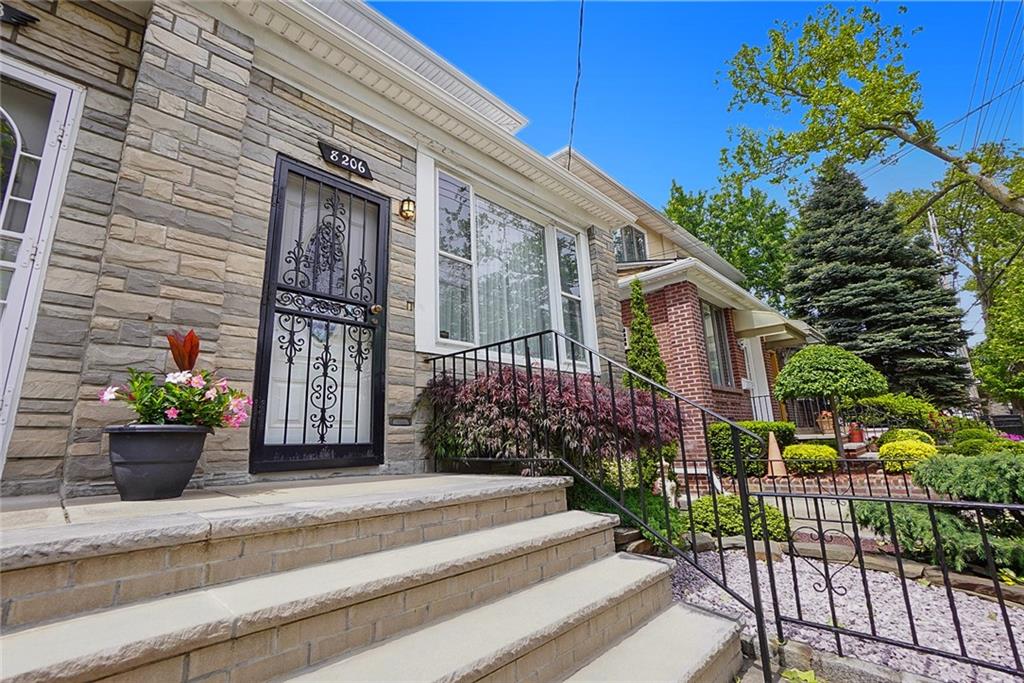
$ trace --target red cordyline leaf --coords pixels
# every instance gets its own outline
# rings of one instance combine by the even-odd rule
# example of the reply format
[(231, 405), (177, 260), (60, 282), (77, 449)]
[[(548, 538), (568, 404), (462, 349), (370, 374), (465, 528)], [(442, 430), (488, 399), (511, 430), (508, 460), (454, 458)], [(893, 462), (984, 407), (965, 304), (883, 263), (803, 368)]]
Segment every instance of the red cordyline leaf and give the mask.
[(199, 350), (200, 344), (199, 338), (194, 330), (190, 330), (184, 337), (180, 332), (174, 331), (167, 335), (167, 339), (169, 344), (172, 356), (179, 370), (184, 371), (190, 371), (194, 369)]

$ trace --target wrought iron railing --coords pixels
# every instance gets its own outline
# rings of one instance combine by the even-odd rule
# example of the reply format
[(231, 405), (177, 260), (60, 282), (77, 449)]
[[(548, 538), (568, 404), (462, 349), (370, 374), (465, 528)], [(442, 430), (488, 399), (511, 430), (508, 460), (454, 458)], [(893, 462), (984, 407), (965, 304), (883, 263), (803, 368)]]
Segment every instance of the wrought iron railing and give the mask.
[[(436, 414), (426, 437), (441, 467), (499, 467), (514, 473), (570, 472), (591, 504), (617, 513), (625, 524), (639, 528), (666, 553), (712, 583), (753, 617), (762, 669), (768, 681), (770, 623), (781, 642), (806, 630), (830, 634), (840, 655), (848, 652), (850, 643), (875, 642), (1007, 674), (1024, 675), (1015, 635), (1024, 631), (1024, 610), (1010, 604), (997, 571), (1006, 554), (991, 542), (994, 525), (1024, 517), (1024, 505), (998, 505), (951, 500), (913, 483), (907, 463), (841, 459), (832, 464), (788, 460), (791, 471), (783, 477), (768, 459), (764, 440), (737, 424), (558, 332), (545, 331), (433, 358), (429, 392)], [(985, 584), (997, 611), (982, 626), (987, 643), (1009, 641), (998, 653), (965, 636), (964, 598), (954, 588), (960, 568)], [(937, 643), (925, 628), (912, 597), (922, 588), (908, 567), (935, 566), (931, 582), (941, 584), (948, 605), (947, 638)], [(949, 558), (947, 531), (950, 520), (977, 539), (972, 563)], [(723, 541), (729, 534), (725, 504), (739, 501), (743, 547), (729, 550)], [(889, 593), (901, 598), (880, 597), (872, 585), (878, 567), (891, 566)], [(921, 511), (926, 521), (908, 540), (906, 528), (913, 511)], [(710, 499), (710, 514), (694, 512), (701, 499)], [(853, 606), (845, 596), (860, 591)], [(762, 600), (762, 584), (770, 600)]]

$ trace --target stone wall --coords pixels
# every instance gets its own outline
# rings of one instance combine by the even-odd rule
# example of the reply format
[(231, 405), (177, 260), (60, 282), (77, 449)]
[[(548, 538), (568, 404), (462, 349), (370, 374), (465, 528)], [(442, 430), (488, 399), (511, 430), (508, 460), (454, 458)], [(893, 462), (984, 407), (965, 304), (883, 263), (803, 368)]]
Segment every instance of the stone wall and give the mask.
[(72, 435), (72, 410), (81, 390), (80, 378), (89, 337), (94, 298), (100, 278), (100, 260), (106, 238), (132, 93), (138, 69), (146, 18), (113, 2), (81, 4), (66, 2), (28, 4), (17, 0), (7, 3), (37, 17), (38, 22), (20, 27), (0, 23), (5, 55), (85, 87), (84, 109), (55, 231), (17, 413), (3, 473), (2, 493), (55, 492), (63, 475), (66, 453), (78, 453), (82, 447)]

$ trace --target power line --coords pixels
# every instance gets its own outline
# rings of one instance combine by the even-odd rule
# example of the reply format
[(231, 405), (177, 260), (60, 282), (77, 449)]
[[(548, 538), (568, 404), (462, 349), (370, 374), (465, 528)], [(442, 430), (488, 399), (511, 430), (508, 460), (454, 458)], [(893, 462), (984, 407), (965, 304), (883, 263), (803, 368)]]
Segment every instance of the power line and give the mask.
[[(977, 64), (968, 104), (968, 110), (969, 112), (973, 104), (974, 98), (985, 51), (985, 47), (988, 41), (988, 34), (991, 21), (992, 12), (996, 0), (992, 0), (989, 7), (985, 30), (979, 53)], [(968, 124), (965, 122), (958, 145), (958, 149), (962, 149)]]
[[(1001, 56), (995, 79), (993, 86), (993, 91), (998, 90), (1003, 80), (1003, 69), (1006, 62), (1006, 58), (1014, 42), (1013, 38), (1024, 2), (1020, 2), (1017, 6), (1017, 10), (1014, 14), (1013, 21), (1008, 32), (1003, 52)], [(995, 124), (995, 128), (990, 132), (997, 133), (999, 129), (999, 120), (996, 113), (1000, 107), (995, 107), (991, 110), (986, 110), (982, 115), (982, 130), (984, 131), (986, 122), (989, 121), (989, 114), (993, 115), (991, 123)], [(999, 138), (992, 140), (999, 143)], [(1008, 79), (1012, 70), (1007, 75)]]
[(580, 0), (576, 67), (576, 73), (572, 99), (570, 125), (568, 143), (567, 170), (571, 171), (571, 167), (574, 135), (578, 95), (582, 70), (582, 42), (584, 22), (584, 4), (585, 0)]
[[(988, 64), (986, 68), (986, 72), (982, 95), (983, 98), (988, 91), (989, 78), (991, 73), (994, 57), (996, 45), (998, 41), (999, 29), (1003, 8), (1003, 3), (999, 1), (999, 10), (996, 21), (995, 30), (992, 35), (992, 49), (990, 50)], [(981, 131), (985, 117), (984, 114), (978, 117), (972, 148), (976, 148), (980, 139)]]

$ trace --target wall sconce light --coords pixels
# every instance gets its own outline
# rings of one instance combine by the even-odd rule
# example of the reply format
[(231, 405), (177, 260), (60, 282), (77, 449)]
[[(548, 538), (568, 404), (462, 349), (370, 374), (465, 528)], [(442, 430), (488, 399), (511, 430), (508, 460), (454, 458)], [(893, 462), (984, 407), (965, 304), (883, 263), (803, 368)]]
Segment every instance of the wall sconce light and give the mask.
[(399, 211), (398, 212), (401, 217), (406, 220), (411, 220), (415, 218), (416, 208), (415, 201), (410, 198), (405, 198), (400, 203)]

